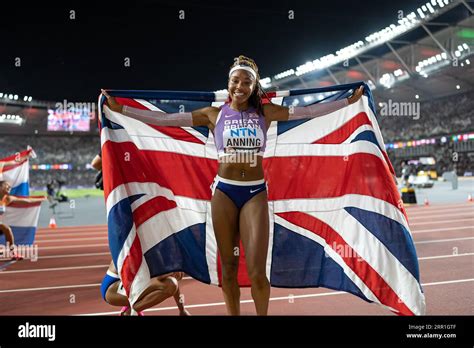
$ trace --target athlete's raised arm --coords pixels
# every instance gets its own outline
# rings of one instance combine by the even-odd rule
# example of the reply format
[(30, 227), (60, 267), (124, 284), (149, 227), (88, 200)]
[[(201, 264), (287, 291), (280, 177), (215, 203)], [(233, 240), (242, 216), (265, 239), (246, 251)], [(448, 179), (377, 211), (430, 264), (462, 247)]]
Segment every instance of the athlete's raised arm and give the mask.
[(107, 105), (112, 111), (119, 112), (125, 115), (133, 117), (144, 122), (160, 126), (177, 126), (182, 127), (201, 126), (205, 126), (213, 130), (219, 110), (217, 107), (206, 107), (189, 112), (175, 113), (167, 113), (159, 111), (147, 110), (143, 110), (136, 108), (119, 104), (114, 97), (110, 96), (105, 90), (102, 90), (102, 94), (107, 97)]
[(276, 121), (285, 121), (306, 118), (312, 118), (325, 115), (340, 109), (359, 100), (363, 93), (363, 86), (361, 86), (348, 98), (335, 101), (332, 102), (320, 103), (302, 107), (288, 107), (272, 104), (265, 104), (263, 109), (267, 122)]

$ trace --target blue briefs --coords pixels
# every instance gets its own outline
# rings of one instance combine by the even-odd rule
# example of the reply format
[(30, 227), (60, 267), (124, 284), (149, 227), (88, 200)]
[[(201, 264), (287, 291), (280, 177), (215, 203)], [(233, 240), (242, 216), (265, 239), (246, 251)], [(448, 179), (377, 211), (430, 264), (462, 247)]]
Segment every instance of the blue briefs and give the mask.
[(253, 181), (237, 181), (223, 178), (217, 175), (214, 180), (213, 184), (211, 186), (212, 194), (214, 194), (216, 188), (218, 189), (228, 196), (234, 203), (238, 209), (241, 209), (244, 205), (247, 202), (256, 195), (263, 191), (267, 189), (264, 179)]

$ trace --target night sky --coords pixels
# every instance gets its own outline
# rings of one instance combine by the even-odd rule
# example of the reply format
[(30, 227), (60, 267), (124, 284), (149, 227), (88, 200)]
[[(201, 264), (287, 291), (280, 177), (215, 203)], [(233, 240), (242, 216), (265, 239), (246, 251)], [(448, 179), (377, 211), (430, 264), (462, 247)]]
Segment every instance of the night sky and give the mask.
[[(105, 4), (98, 1), (95, 6), (70, 3), (53, 7), (33, 8), (22, 2), (17, 8), (7, 8), (2, 4), (0, 26), (0, 92), (31, 96), (40, 100), (95, 101), (100, 88), (127, 89), (210, 90), (226, 88), (228, 71), (234, 57), (243, 54), (253, 58), (259, 66), (261, 78), (271, 76), (337, 50), (393, 23), (397, 23), (399, 11), (406, 15), (426, 2), (414, 0), (380, 1), (339, 0), (325, 1), (148, 1), (130, 2), (127, 6), (122, 2)], [(16, 57), (21, 58), (21, 67), (15, 67)], [(294, 19), (290, 20), (287, 13), (294, 10)], [(130, 67), (124, 66), (126, 56), (130, 59)], [(180, 10), (184, 11), (185, 19), (179, 19)], [(70, 19), (71, 10), (75, 10), (75, 19)]]

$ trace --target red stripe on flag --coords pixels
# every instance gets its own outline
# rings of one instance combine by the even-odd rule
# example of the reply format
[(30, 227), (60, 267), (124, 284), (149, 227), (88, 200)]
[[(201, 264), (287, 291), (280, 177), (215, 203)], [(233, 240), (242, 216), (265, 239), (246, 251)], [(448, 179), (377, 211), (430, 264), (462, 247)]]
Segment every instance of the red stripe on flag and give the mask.
[(171, 137), (177, 140), (184, 141), (201, 144), (203, 145), (205, 143), (184, 129), (180, 127), (158, 126), (150, 124), (147, 123), (147, 125), (157, 130), (162, 133)]
[[(344, 142), (353, 132), (363, 125), (368, 125), (373, 126), (373, 125), (365, 112), (361, 112), (336, 130), (325, 136), (313, 142), (315, 144), (340, 144)], [(394, 170), (389, 158), (387, 154), (383, 148), (382, 153), (389, 168), (390, 172), (394, 174)]]
[(8, 207), (15, 208), (26, 208), (37, 207), (41, 205), (41, 202), (33, 203), (25, 203), (13, 202), (9, 204)]
[(26, 162), (27, 162), (27, 160), (23, 160), (23, 161), (16, 163), (18, 164), (12, 165), (8, 165), (3, 167), (2, 172), (4, 173), (21, 166)]
[(399, 207), (400, 195), (386, 163), (377, 156), (364, 153), (357, 153), (346, 157), (340, 156), (308, 156), (278, 157), (264, 159), (264, 167), (269, 189), (269, 200), (295, 199), (306, 198), (328, 198), (339, 197), (349, 194), (357, 194), (371, 196), (385, 201), (403, 210)]
[(122, 105), (125, 105), (139, 109), (144, 110), (150, 110), (142, 104), (133, 99), (129, 98), (126, 98), (116, 97), (117, 104), (118, 103)]
[(121, 270), (121, 278), (122, 282), (128, 296), (130, 293), (130, 288), (133, 281), (141, 265), (143, 256), (139, 237), (136, 235), (129, 251), (129, 253), (124, 260)]
[(29, 150), (25, 150), (19, 153), (17, 153), (13, 155), (6, 157), (2, 159), (0, 159), (0, 161), (4, 162), (5, 161), (13, 161), (20, 157), (24, 157), (28, 155), (32, 150), (30, 148)]
[(382, 151), (382, 153), (389, 168), (390, 172), (394, 175), (395, 175), (395, 172), (392, 164), (389, 158), (387, 153), (385, 152), (387, 151)]
[(150, 218), (159, 213), (163, 211), (169, 210), (177, 207), (176, 202), (169, 200), (165, 197), (161, 196), (158, 196), (144, 203), (137, 208), (133, 212), (133, 219), (135, 223), (136, 228), (137, 228)]
[(108, 140), (102, 147), (104, 190), (106, 197), (113, 189), (122, 184), (132, 182), (151, 182), (170, 189), (176, 195), (205, 200), (211, 200), (210, 186), (217, 172), (217, 160), (185, 155), (176, 153), (147, 150), (139, 150), (132, 142), (115, 143)]
[[(24, 203), (14, 202), (14, 201), (9, 204), (8, 203), (8, 207), (19, 208), (25, 208), (36, 207), (41, 205), (41, 202), (28, 203)], [(10, 197), (17, 198), (21, 198), (19, 199), (26, 198), (44, 198), (44, 196), (37, 196), (39, 195), (33, 196), (21, 196), (9, 195)]]
[[(18, 158), (26, 157), (32, 150), (33, 149), (28, 149), (10, 156), (0, 159), (1, 162), (4, 162), (17, 161)], [(20, 166), (29, 160), (26, 158), (23, 160), (16, 163), (18, 164), (6, 166), (3, 167), (2, 172), (4, 173)]]
[(368, 125), (372, 126), (370, 120), (365, 112), (361, 112), (337, 129), (323, 137), (313, 142), (315, 144), (340, 144), (344, 142), (349, 136), (353, 134), (353, 132), (363, 125)]
[[(355, 250), (350, 247), (346, 242), (337, 232), (324, 222), (314, 217), (304, 213), (298, 212), (292, 212), (290, 213), (277, 213), (277, 215), (293, 224), (301, 227), (316, 234), (324, 239), (329, 246), (338, 253), (351, 270), (360, 278), (373, 293), (381, 303), (399, 311), (401, 315), (414, 315), (414, 313), (407, 307), (393, 290), (370, 264), (360, 257)], [(341, 254), (340, 250), (344, 250)]]

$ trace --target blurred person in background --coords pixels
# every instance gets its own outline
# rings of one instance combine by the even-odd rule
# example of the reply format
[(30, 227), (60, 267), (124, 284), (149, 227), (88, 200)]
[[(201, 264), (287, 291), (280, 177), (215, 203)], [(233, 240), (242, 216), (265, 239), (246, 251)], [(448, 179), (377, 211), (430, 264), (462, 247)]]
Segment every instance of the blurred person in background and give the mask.
[(102, 168), (102, 163), (101, 152), (99, 152), (94, 158), (91, 163), (91, 166), (98, 171), (98, 172), (95, 179), (95, 185), (97, 189), (103, 190), (104, 189), (103, 185)]
[(10, 248), (12, 259), (19, 260), (23, 258), (14, 252), (15, 248), (15, 244), (14, 237), (13, 233), (10, 227), (2, 221), (7, 209), (8, 205), (14, 203), (20, 205), (27, 205), (33, 203), (45, 201), (46, 197), (36, 198), (26, 198), (22, 197), (10, 196), (11, 185), (6, 181), (0, 181), (0, 236), (1, 234), (5, 235), (6, 245)]

